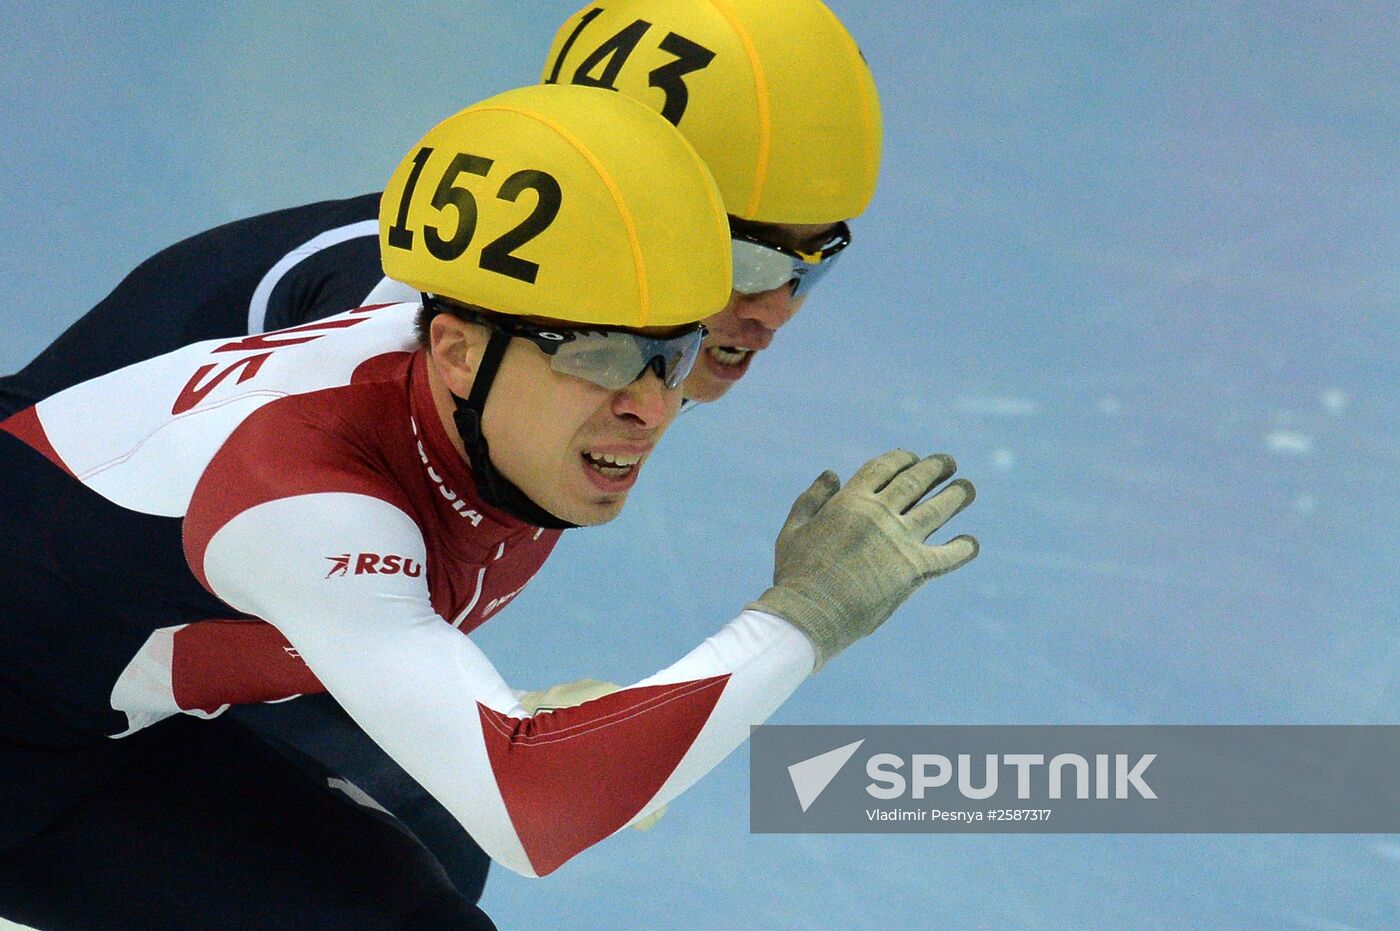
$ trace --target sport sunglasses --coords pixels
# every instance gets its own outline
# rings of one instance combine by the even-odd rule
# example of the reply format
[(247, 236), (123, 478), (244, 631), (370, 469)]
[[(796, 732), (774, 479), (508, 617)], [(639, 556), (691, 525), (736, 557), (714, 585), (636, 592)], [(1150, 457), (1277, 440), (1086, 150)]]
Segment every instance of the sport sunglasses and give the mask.
[(733, 262), (733, 289), (745, 294), (753, 294), (773, 290), (791, 284), (794, 298), (803, 296), (830, 270), (841, 252), (851, 243), (851, 232), (843, 221), (837, 227), (825, 246), (813, 253), (806, 253), (770, 243), (747, 231), (731, 229)]
[(581, 378), (609, 390), (621, 390), (637, 380), (649, 369), (654, 371), (668, 389), (678, 388), (691, 371), (698, 356), (707, 330), (698, 323), (690, 330), (669, 338), (650, 337), (630, 330), (592, 327), (536, 326), (516, 319), (453, 307), (452, 313), (462, 319), (482, 324), (494, 330), (530, 341), (548, 355), (553, 371)]

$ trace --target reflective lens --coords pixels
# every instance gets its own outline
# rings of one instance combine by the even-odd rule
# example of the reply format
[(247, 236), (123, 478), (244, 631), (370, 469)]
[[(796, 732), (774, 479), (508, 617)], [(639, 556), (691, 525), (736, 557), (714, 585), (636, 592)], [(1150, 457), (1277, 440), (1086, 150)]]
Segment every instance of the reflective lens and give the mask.
[(540, 337), (565, 336), (565, 341), (554, 344), (559, 348), (552, 353), (551, 366), (556, 371), (582, 378), (611, 390), (624, 388), (643, 375), (648, 368), (654, 370), (668, 389), (680, 386), (691, 371), (698, 356), (705, 333), (704, 327), (698, 327), (674, 338), (660, 339), (626, 331), (603, 330), (540, 331)]
[(842, 222), (827, 245), (814, 253), (805, 253), (769, 243), (747, 233), (734, 232), (732, 238), (733, 262), (733, 288), (741, 293), (752, 294), (773, 290), (791, 284), (794, 297), (804, 295), (827, 273), (851, 240), (849, 228)]
[(620, 390), (638, 379), (649, 369), (655, 372), (668, 389), (679, 387), (693, 368), (706, 332), (701, 324), (676, 336), (665, 338), (653, 337), (627, 330), (537, 326), (506, 317), (454, 308), (452, 312), (463, 319), (482, 324), (510, 335), (531, 341), (550, 357), (552, 370), (589, 381), (609, 390)]

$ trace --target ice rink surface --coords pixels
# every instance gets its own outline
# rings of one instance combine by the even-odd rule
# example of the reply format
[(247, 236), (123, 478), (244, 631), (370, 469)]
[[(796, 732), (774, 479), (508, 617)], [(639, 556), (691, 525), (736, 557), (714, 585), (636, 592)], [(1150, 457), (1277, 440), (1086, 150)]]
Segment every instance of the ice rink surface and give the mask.
[[(1400, 8), (1388, 3), (831, 2), (871, 61), (882, 95), (887, 139), (880, 191), (842, 264), (724, 402), (683, 416), (615, 524), (566, 536), (546, 571), (478, 637), (510, 682), (527, 688), (584, 676), (635, 682), (687, 651), (767, 586), (773, 539), (791, 500), (825, 466), (847, 475), (867, 457), (893, 446), (954, 453), (980, 496), (952, 529), (981, 539), (980, 559), (919, 593), (886, 627), (815, 676), (773, 719), (781, 723), (1400, 723), (1400, 365), (1400, 55)], [(409, 145), (431, 124), (479, 97), (535, 80), (550, 37), (573, 3), (411, 3), (347, 7), (254, 3), (213, 6), (11, 2), (0, 9), (0, 184), (4, 197), (0, 371), (17, 369), (147, 255), (198, 230), (259, 211), (378, 189)], [(748, 834), (747, 758), (743, 749), (674, 805), (656, 830), (614, 837), (543, 881), (494, 870), (482, 905), (505, 928), (1380, 928), (1400, 925), (1400, 838), (1384, 836), (757, 836)]]

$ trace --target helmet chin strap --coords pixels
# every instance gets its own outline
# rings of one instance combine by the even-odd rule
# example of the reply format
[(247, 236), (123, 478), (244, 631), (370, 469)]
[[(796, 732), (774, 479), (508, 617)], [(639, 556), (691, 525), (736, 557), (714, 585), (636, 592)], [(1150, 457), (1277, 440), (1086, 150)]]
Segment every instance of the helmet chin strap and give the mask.
[(579, 525), (561, 520), (541, 507), (495, 468), (490, 458), (488, 445), (482, 426), (485, 402), (511, 336), (493, 328), (468, 397), (464, 399), (454, 394), (455, 409), (453, 420), (466, 449), (478, 486), (478, 492), (483, 501), (534, 526), (550, 529), (571, 529)]

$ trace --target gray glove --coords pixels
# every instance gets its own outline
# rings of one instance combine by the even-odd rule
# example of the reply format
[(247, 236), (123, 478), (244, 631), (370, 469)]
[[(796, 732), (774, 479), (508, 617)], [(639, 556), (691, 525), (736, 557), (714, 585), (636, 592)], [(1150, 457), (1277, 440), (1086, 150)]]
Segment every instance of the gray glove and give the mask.
[(867, 462), (843, 488), (836, 473), (827, 470), (795, 502), (776, 543), (774, 585), (749, 607), (782, 617), (804, 632), (817, 650), (816, 669), (857, 640), (875, 631), (924, 581), (962, 566), (978, 554), (976, 539), (963, 535), (937, 546), (922, 542), (975, 499), (973, 484), (961, 479), (951, 482), (927, 500), (921, 498), (956, 472), (953, 457), (939, 454), (921, 460), (909, 451), (893, 450)]
[(519, 695), (519, 700), (522, 705), (531, 715), (576, 706), (619, 690), (621, 686), (607, 681), (592, 679), (583, 679), (572, 682), (555, 685), (545, 690), (526, 692)]

